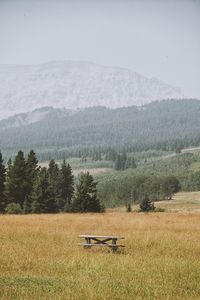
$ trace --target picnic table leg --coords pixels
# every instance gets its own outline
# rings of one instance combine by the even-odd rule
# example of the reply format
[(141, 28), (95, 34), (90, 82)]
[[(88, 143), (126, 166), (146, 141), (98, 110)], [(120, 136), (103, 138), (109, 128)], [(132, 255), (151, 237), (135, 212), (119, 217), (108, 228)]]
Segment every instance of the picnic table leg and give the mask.
[[(113, 244), (112, 251), (115, 252), (116, 251), (118, 247), (117, 247), (116, 243), (117, 239), (112, 239), (112, 246)], [(115, 245), (116, 245), (116, 246), (115, 247)]]
[[(91, 239), (89, 238), (85, 238), (87, 244), (92, 244), (91, 243)], [(89, 248), (90, 250), (91, 246), (89, 245), (88, 246), (84, 246), (84, 248)]]

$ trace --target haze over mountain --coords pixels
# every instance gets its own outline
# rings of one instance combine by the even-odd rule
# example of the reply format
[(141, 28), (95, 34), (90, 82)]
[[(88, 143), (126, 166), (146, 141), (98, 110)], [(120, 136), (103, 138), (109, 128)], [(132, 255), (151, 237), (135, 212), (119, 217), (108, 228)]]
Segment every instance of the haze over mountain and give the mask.
[(135, 105), (142, 105), (156, 100), (181, 98), (182, 96), (180, 89), (169, 85), (155, 78), (147, 78), (139, 74), (128, 69), (103, 66), (87, 62), (71, 61), (60, 61), (56, 62), (51, 62), (38, 65), (0, 65), (0, 102), (1, 108), (0, 117), (1, 119), (12, 115), (16, 113), (21, 113), (47, 106), (56, 107), (65, 107), (71, 109), (96, 106), (104, 106), (112, 108)]

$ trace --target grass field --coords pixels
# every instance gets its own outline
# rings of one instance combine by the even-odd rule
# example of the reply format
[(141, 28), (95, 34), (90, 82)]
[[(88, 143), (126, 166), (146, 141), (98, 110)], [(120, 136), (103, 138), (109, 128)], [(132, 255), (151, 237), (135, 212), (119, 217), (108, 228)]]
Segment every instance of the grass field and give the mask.
[[(200, 299), (200, 216), (199, 212), (153, 213), (146, 214), (138, 213), (109, 212), (104, 214), (68, 214), (46, 215), (0, 216), (0, 299), (87, 299), (173, 299)], [(125, 252), (111, 253), (109, 249), (83, 249), (77, 245), (79, 241), (77, 236), (84, 233), (91, 234), (103, 234), (108, 235), (117, 234), (126, 236), (125, 244)]]
[(197, 192), (181, 192), (173, 196), (173, 199), (168, 201), (163, 201), (157, 202), (155, 203), (156, 207), (163, 208), (167, 211), (170, 212), (200, 212), (200, 193), (199, 191)]

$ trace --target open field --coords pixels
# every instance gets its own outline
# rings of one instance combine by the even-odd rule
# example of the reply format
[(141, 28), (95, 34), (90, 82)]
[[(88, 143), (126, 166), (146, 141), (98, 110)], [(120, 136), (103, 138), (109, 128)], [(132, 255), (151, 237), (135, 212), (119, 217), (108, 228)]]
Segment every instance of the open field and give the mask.
[[(200, 299), (200, 213), (151, 213), (147, 214), (114, 212), (102, 214), (68, 214), (46, 215), (0, 216), (0, 299), (98, 299)], [(114, 254), (107, 249), (95, 249), (87, 250), (77, 246), (78, 240), (77, 236), (84, 233), (91, 234), (103, 234), (107, 235), (116, 234), (125, 236), (125, 251)]]
[(172, 200), (164, 201), (157, 202), (155, 203), (156, 207), (163, 208), (168, 211), (171, 212), (177, 212), (175, 211), (181, 212), (179, 211), (186, 212), (200, 212), (200, 193), (199, 191), (197, 192), (181, 192), (174, 195)]

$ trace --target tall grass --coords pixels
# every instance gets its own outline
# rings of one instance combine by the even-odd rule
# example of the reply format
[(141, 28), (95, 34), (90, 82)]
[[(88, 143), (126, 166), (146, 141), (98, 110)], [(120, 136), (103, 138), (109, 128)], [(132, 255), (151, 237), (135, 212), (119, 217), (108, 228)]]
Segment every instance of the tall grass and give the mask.
[[(159, 213), (153, 214), (121, 213), (120, 212), (101, 214), (76, 214), (9, 216), (0, 216), (0, 299), (96, 299), (189, 299), (200, 299), (200, 213)], [(86, 250), (76, 245), (79, 241), (77, 236), (84, 233), (93, 234), (103, 234), (108, 235), (117, 234), (126, 236), (125, 243), (126, 247), (124, 252), (111, 253), (109, 249), (96, 249)]]

